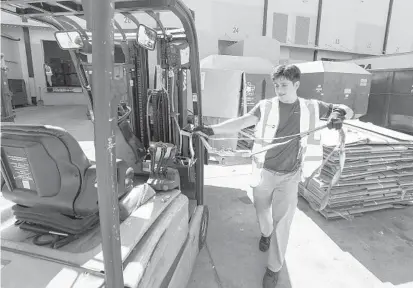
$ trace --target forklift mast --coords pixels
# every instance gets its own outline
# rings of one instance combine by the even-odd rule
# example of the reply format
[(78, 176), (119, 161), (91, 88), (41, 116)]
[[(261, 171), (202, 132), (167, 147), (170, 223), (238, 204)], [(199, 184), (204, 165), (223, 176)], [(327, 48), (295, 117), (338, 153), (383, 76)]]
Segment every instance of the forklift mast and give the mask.
[[(136, 33), (115, 33), (115, 69), (112, 81), (112, 91), (115, 103), (125, 102), (131, 110), (129, 118), (130, 127), (135, 139), (147, 150), (152, 142), (172, 143), (178, 147), (178, 156), (190, 159), (189, 139), (180, 135), (180, 128), (194, 122), (194, 108), (189, 57), (189, 47), (183, 28), (156, 28), (157, 38), (156, 42), (157, 52), (157, 58), (151, 64), (148, 55), (148, 50), (136, 44)], [(73, 53), (79, 63), (79, 77), (84, 88), (92, 96), (93, 90), (92, 64), (80, 61), (80, 53), (91, 54), (93, 46), (91, 42), (92, 34), (84, 29), (83, 34), (88, 36), (86, 46), (81, 49), (79, 53)], [(181, 191), (185, 196), (200, 203), (201, 199), (196, 191), (196, 166), (176, 166), (180, 176)], [(143, 173), (149, 169), (150, 163), (144, 163), (143, 167), (134, 167), (135, 173)], [(132, 135), (128, 131), (122, 132), (126, 139)], [(154, 75), (149, 75), (150, 67), (154, 68)], [(118, 153), (123, 153), (123, 149), (118, 145)], [(127, 15), (136, 22), (138, 21), (133, 15)], [(89, 75), (83, 78), (82, 75)]]

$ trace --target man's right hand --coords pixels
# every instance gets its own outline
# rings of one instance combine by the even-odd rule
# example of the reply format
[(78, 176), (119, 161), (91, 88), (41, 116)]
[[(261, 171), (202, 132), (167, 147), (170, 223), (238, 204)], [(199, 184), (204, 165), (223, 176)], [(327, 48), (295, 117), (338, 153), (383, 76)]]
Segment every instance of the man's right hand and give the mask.
[(198, 126), (194, 128), (192, 132), (201, 132), (206, 135), (209, 136), (211, 136), (215, 134), (213, 129), (209, 126)]
[(209, 126), (198, 126), (194, 127), (194, 125), (189, 125), (185, 127), (182, 130), (186, 131), (190, 133), (200, 132), (208, 136), (211, 136), (215, 134), (213, 129)]

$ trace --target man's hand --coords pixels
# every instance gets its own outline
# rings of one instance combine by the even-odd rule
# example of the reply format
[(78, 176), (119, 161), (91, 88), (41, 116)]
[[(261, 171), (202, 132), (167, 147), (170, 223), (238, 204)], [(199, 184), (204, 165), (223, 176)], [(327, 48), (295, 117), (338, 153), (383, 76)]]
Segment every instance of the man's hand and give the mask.
[(345, 111), (341, 109), (334, 109), (330, 115), (330, 116), (328, 119), (327, 125), (328, 129), (332, 129), (339, 130), (341, 129), (343, 125), (343, 121), (345, 120), (346, 111)]
[(198, 126), (194, 128), (192, 132), (201, 132), (208, 136), (211, 136), (215, 134), (213, 129), (209, 126)]
[(199, 126), (195, 127), (192, 125), (190, 125), (183, 128), (183, 130), (191, 133), (200, 132), (208, 136), (211, 136), (215, 134), (213, 129), (209, 126)]

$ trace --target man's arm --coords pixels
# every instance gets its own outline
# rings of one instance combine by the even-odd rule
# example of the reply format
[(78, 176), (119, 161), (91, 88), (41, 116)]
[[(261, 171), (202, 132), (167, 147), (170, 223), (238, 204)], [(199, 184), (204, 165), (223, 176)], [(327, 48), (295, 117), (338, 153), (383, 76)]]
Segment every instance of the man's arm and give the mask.
[(244, 115), (243, 116), (231, 119), (228, 120), (218, 124), (213, 125), (209, 126), (213, 129), (215, 135), (216, 134), (224, 134), (237, 132), (245, 128), (256, 125), (258, 121), (257, 117), (251, 114), (248, 113)]
[(254, 108), (244, 115), (236, 118), (230, 119), (221, 123), (209, 126), (213, 129), (215, 135), (216, 134), (224, 134), (237, 132), (243, 129), (251, 126), (255, 126), (258, 122), (260, 117), (260, 103), (258, 103)]
[(333, 111), (339, 111), (340, 113), (345, 115), (345, 119), (351, 119), (354, 117), (354, 113), (352, 109), (345, 105), (341, 104), (335, 104), (327, 103), (322, 101), (318, 101), (319, 105), (320, 120), (321, 119), (328, 119)]

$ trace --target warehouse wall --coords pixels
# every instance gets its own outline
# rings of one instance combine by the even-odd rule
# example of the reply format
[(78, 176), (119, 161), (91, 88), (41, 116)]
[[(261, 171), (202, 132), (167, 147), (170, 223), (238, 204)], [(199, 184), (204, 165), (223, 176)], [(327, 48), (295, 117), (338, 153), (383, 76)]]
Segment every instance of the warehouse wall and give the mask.
[[(184, 0), (185, 4), (191, 9), (195, 11), (195, 18), (200, 48), (200, 58), (202, 59), (212, 54), (219, 54), (219, 40), (225, 40), (229, 42), (242, 40), (251, 37), (261, 36), (263, 23), (262, 24), (264, 5), (264, 1), (236, 0), (222, 0), (212, 1)], [(178, 25), (179, 21), (173, 16), (166, 14), (162, 14), (161, 19), (168, 25)]]
[[(324, 58), (342, 60), (362, 57), (363, 55), (382, 54), (390, 0), (324, 0), (321, 21), (319, 40), (319, 47), (333, 51), (319, 50), (318, 59)], [(264, 0), (255, 1), (243, 0), (183, 0), (195, 13), (195, 17), (200, 43), (200, 54), (201, 58), (221, 52), (217, 41), (228, 41), (228, 46), (233, 41), (237, 41), (252, 37), (260, 36), (262, 32), (264, 5)], [(281, 45), (280, 62), (290, 62), (309, 61), (313, 60), (314, 49), (304, 49), (315, 46), (315, 41), (319, 0), (269, 0), (268, 4), (266, 30), (266, 36), (277, 40), (287, 45)], [(413, 51), (413, 30), (406, 27), (413, 27), (413, 21), (410, 15), (413, 10), (413, 0), (394, 0), (393, 13), (388, 40), (388, 53)], [(179, 23), (179, 21), (172, 21), (169, 23)]]
[(238, 56), (259, 57), (265, 58), (271, 61), (275, 65), (279, 64), (280, 54), (280, 45), (278, 41), (267, 37), (262, 36), (260, 37), (250, 37), (244, 40), (236, 42), (236, 43), (227, 47), (223, 50), (221, 54), (228, 55)]
[[(382, 51), (389, 0), (324, 0), (319, 43), (321, 48), (345, 51), (347, 53), (325, 51), (331, 57), (318, 57), (318, 59), (325, 58), (344, 59), (353, 59), (351, 52), (370, 54), (378, 54)], [(195, 18), (200, 40), (204, 37), (208, 39), (206, 48), (201, 47), (201, 59), (208, 55), (220, 53), (217, 44), (218, 40), (237, 41), (250, 37), (262, 35), (263, 23), (264, 1), (230, 0), (199, 1), (194, 0), (183, 0), (195, 13)], [(315, 43), (318, 10), (319, 0), (270, 0), (268, 4), (266, 30), (266, 36), (277, 40), (288, 45), (296, 45), (304, 47), (281, 47), (280, 61), (296, 62), (313, 60), (313, 49), (302, 49), (314, 47)]]
[[(347, 51), (348, 53), (319, 50), (317, 59), (325, 59), (347, 60), (360, 57), (363, 55), (351, 53), (382, 54), (386, 22), (390, 0), (323, 0), (323, 11), (321, 17), (321, 25), (319, 43), (321, 48)], [(213, 54), (218, 54), (237, 41), (248, 39), (253, 39), (262, 35), (263, 25), (264, 0), (207, 0), (203, 1), (195, 0), (184, 0), (188, 7), (195, 11), (195, 16), (201, 59)], [(276, 39), (282, 43), (279, 52), (270, 51), (265, 54), (259, 53), (268, 57), (279, 54), (279, 63), (295, 63), (313, 60), (315, 39), (319, 0), (269, 0), (268, 5), (266, 29), (266, 37)], [(17, 46), (21, 57), (22, 76), (29, 88), (29, 96), (37, 96), (39, 84), (43, 90), (45, 84), (43, 69), (43, 50), (41, 46), (41, 39), (47, 39), (54, 40), (52, 30), (48, 30), (31, 27), (37, 25), (45, 26), (34, 22), (22, 23), (20, 18), (1, 12), (2, 22), (18, 26), (2, 25), (3, 29), (13, 37), (22, 39)], [(393, 11), (390, 24), (387, 53), (391, 53), (413, 51), (413, 19), (411, 13), (413, 6), (413, 0), (394, 0)], [(30, 29), (35, 77), (29, 79), (27, 70), (26, 55), (21, 25), (29, 25)], [(171, 13), (161, 13), (161, 18), (166, 26), (181, 27), (179, 19)], [(61, 98), (65, 101), (84, 101), (80, 93), (70, 99), (68, 94), (61, 94), (57, 96), (48, 95), (51, 101)], [(125, 29), (136, 28), (135, 24), (127, 20), (121, 15), (117, 15), (116, 19)], [(140, 22), (152, 26), (156, 26), (155, 21), (147, 15), (140, 13), (139, 18)], [(151, 59), (155, 59), (155, 54), (150, 54)], [(264, 47), (257, 47), (258, 52)]]
[(384, 55), (376, 57), (368, 57), (357, 59), (350, 60), (347, 62), (353, 62), (359, 65), (363, 65), (367, 69), (398, 69), (413, 68), (413, 52), (409, 52), (405, 53), (400, 53), (389, 55)]
[(42, 40), (46, 40), (55, 41), (54, 34), (52, 29), (48, 30), (42, 29), (30, 29), (30, 36), (32, 51), (33, 59), (34, 77), (36, 85), (36, 95), (41, 94), (44, 101), (45, 105), (87, 105), (87, 100), (83, 93), (73, 93), (69, 92), (65, 93), (51, 93), (45, 91), (46, 87), (46, 82), (44, 70), (44, 53)]
[(390, 26), (388, 42), (387, 49), (387, 53), (402, 53), (406, 52), (413, 51), (413, 19), (412, 15), (413, 9), (413, 0), (394, 0), (393, 8)]
[[(325, 48), (329, 48), (362, 53), (381, 53), (385, 30), (389, 0), (329, 0), (323, 2), (319, 46)], [(269, 2), (267, 24), (267, 36), (275, 38), (283, 43), (314, 46), (315, 41), (319, 0), (274, 0)]]
[(344, 60), (357, 58), (360, 56), (355, 56), (354, 54), (350, 54), (332, 51), (319, 51), (318, 54), (318, 60), (327, 59)]
[[(9, 79), (23, 79), (22, 66), (20, 52), (20, 46), (18, 41), (12, 40), (7, 37), (3, 37), (3, 35), (13, 36), (10, 33), (6, 33), (6, 29), (2, 29), (1, 46), (1, 51), (4, 55), (5, 62), (8, 69), (7, 75)], [(17, 40), (17, 37), (12, 37)], [(14, 33), (15, 35), (18, 33)]]
[(214, 32), (220, 39), (235, 40), (241, 40), (249, 37), (260, 36), (262, 31), (263, 1), (234, 0), (230, 1), (228, 0), (222, 1), (211, 1), (211, 7), (213, 14), (211, 18), (212, 22), (212, 26), (211, 27)]
[(361, 53), (374, 53), (381, 54), (383, 45), (389, 0), (329, 0), (323, 2), (323, 10), (321, 22), (320, 37), (320, 47), (333, 48)]
[(190, 0), (184, 0), (185, 4), (191, 9), (195, 11), (195, 17), (197, 29), (200, 30), (208, 31), (220, 39), (225, 40), (241, 40), (253, 36), (261, 36), (262, 28), (262, 21), (264, 5), (264, 1), (236, 0), (212, 0), (208, 1)]
[[(4, 38), (2, 38), (2, 47), (2, 51), (5, 55), (5, 59), (8, 60), (12, 57), (12, 61), (17, 63), (6, 62), (6, 65), (9, 66), (9, 73), (8, 77), (11, 79), (23, 79), (25, 83), (27, 94), (28, 100), (30, 104), (31, 96), (35, 95), (33, 89), (29, 88), (34, 86), (29, 79), (27, 64), (26, 49), (24, 43), (23, 31), (21, 27), (17, 26), (11, 26), (1, 25), (2, 33), (12, 36), (13, 38), (20, 39), (19, 41), (14, 43), (12, 47), (8, 47), (10, 48), (14, 47), (15, 51), (14, 52), (14, 56), (9, 55), (9, 51), (3, 49), (8, 49), (3, 46), (6, 42), (3, 45)], [(2, 18), (5, 13), (4, 13), (1, 14)], [(19, 60), (15, 58), (20, 57)]]
[[(53, 29), (41, 27), (30, 27), (29, 29), (31, 50), (32, 56), (34, 77), (30, 78), (28, 74), (28, 65), (22, 27), (16, 26), (2, 25), (2, 32), (20, 40), (16, 45), (19, 50), (15, 52), (20, 55), (19, 67), (21, 72), (12, 72), (13, 74), (8, 78), (17, 77), (16, 79), (24, 79), (26, 86), (29, 103), (31, 103), (31, 97), (35, 97), (40, 98), (40, 94), (46, 105), (80, 105), (87, 104), (87, 100), (82, 93), (49, 93), (45, 91), (46, 87), (46, 82), (43, 65), (44, 63), (44, 53), (42, 40), (50, 40), (55, 41)], [(5, 56), (7, 61), (8, 56)], [(18, 78), (19, 74), (22, 77)], [(3, 49), (3, 42), (2, 44), (2, 51)]]
[(316, 31), (318, 4), (318, 0), (308, 0), (304, 1), (300, 0), (269, 0), (268, 3), (267, 26), (267, 36), (274, 38), (283, 43), (305, 45), (314, 45), (314, 42)]

